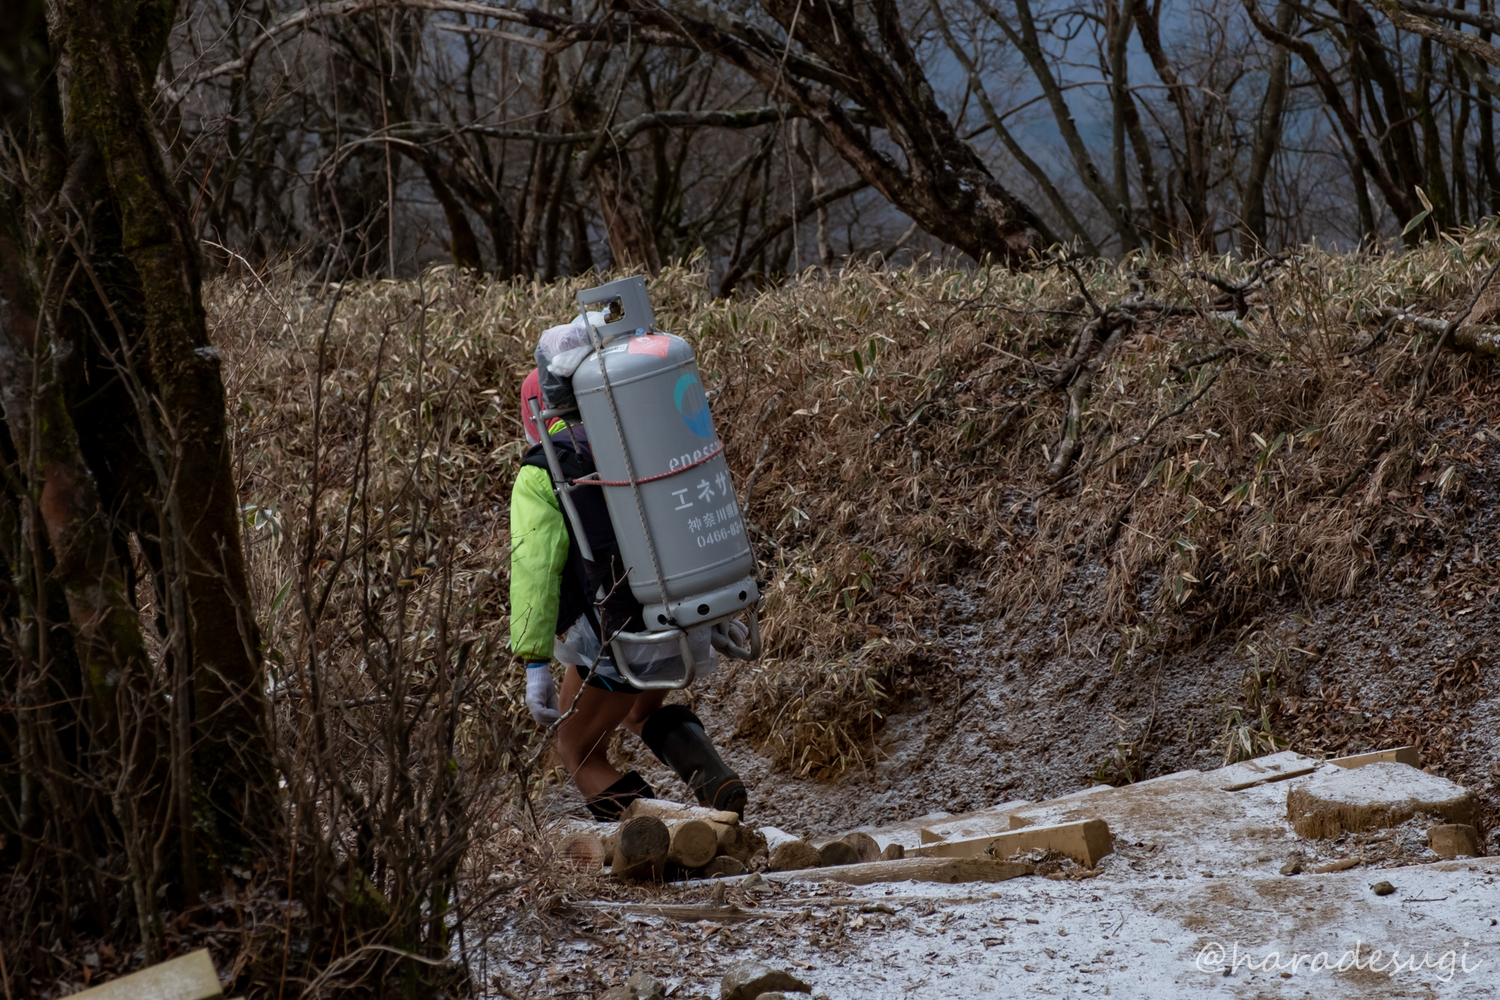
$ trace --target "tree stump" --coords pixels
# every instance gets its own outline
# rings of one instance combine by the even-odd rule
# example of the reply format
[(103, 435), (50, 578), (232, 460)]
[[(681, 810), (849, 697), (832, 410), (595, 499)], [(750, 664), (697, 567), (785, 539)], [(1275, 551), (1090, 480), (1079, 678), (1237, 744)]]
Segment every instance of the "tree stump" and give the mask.
[(1328, 766), (1294, 785), (1287, 796), (1287, 816), (1297, 834), (1308, 839), (1330, 839), (1340, 834), (1397, 825), (1419, 813), (1440, 817), (1449, 823), (1473, 825), (1475, 813), (1474, 799), (1466, 789), (1446, 779), (1400, 763), (1377, 763), (1353, 770)]

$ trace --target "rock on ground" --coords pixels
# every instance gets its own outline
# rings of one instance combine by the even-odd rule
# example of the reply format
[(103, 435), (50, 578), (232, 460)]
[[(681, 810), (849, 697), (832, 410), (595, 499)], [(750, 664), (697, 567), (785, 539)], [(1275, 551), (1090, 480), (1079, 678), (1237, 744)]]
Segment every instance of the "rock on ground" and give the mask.
[(757, 962), (745, 962), (736, 966), (726, 973), (721, 982), (720, 995), (721, 1000), (758, 1000), (763, 994), (791, 992), (810, 993), (812, 987), (788, 973)]
[(616, 986), (599, 995), (598, 1000), (665, 1000), (665, 985), (647, 973), (640, 972), (631, 976), (624, 985)]

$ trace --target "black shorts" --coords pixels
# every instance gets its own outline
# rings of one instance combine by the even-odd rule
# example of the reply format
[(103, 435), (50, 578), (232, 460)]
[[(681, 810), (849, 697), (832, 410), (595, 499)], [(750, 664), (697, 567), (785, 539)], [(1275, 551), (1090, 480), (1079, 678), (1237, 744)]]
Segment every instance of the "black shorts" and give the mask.
[(607, 691), (620, 693), (635, 694), (643, 693), (640, 689), (622, 680), (612, 680), (590, 670), (586, 665), (575, 665), (574, 669), (576, 670), (580, 678), (584, 679), (586, 685)]

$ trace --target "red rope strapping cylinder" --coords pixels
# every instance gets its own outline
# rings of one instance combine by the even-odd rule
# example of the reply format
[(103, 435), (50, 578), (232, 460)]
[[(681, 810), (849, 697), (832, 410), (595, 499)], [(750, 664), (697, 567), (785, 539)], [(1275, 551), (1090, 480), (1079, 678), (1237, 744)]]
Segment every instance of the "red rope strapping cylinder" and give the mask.
[(595, 485), (613, 487), (626, 487), (660, 481), (685, 472), (708, 461), (723, 451), (723, 442), (718, 442), (700, 458), (688, 464), (667, 472), (637, 480), (633, 485), (630, 480), (616, 481), (608, 481), (597, 479), (572, 480), (574, 486)]

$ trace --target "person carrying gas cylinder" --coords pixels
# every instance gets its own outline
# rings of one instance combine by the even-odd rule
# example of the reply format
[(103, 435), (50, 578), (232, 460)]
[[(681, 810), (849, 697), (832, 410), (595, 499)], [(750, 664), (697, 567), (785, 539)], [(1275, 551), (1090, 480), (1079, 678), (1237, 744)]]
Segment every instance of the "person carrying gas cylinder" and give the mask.
[[(657, 757), (685, 781), (700, 805), (737, 812), (744, 811), (748, 797), (742, 779), (720, 758), (698, 717), (684, 705), (662, 705), (664, 691), (636, 689), (615, 667), (612, 648), (601, 648), (600, 637), (641, 629), (641, 607), (626, 581), (613, 526), (600, 490), (575, 490), (571, 495), (594, 559), (585, 559), (556, 493), (530, 404), (533, 399), (546, 408), (537, 369), (522, 383), (521, 415), (528, 444), (511, 495), (511, 642), (513, 654), (526, 665), (528, 710), (539, 725), (557, 724), (558, 753), (593, 816), (600, 821), (615, 821), (634, 799), (656, 797), (652, 788), (636, 770), (622, 775), (608, 760), (607, 747), (611, 733), (620, 725), (640, 737)], [(595, 472), (587, 431), (581, 423), (552, 418), (546, 429), (567, 479), (577, 479)], [(744, 641), (744, 626), (737, 621), (696, 635), (698, 662), (713, 662), (707, 645), (719, 648)], [(549, 329), (555, 351), (586, 345), (587, 331), (580, 324)], [(560, 695), (549, 665), (556, 658), (564, 669)]]

